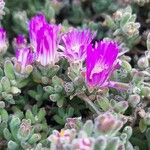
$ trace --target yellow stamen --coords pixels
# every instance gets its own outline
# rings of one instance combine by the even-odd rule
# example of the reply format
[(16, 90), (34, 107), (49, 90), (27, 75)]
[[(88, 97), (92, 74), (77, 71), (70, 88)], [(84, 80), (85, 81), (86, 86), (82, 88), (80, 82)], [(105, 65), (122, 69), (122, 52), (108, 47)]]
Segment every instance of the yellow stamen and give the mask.
[(59, 134), (61, 137), (64, 136), (65, 131), (62, 129)]

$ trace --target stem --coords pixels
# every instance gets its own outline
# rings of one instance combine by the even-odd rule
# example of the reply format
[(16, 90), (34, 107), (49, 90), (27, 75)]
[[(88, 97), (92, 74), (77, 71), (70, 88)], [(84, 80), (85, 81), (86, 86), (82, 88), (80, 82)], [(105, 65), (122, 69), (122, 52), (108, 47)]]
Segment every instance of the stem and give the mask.
[(94, 111), (99, 115), (101, 114), (101, 113), (91, 100), (83, 93), (77, 95), (80, 99), (84, 100), (87, 104), (91, 106)]

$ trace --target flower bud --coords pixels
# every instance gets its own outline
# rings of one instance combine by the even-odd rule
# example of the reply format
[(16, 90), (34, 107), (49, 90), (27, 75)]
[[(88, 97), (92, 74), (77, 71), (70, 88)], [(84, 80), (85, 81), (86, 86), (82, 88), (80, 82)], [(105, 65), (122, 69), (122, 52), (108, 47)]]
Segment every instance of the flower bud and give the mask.
[(22, 74), (25, 73), (29, 74), (32, 70), (34, 68), (30, 65), (32, 64), (34, 60), (34, 56), (30, 48), (20, 48), (22, 49), (18, 49), (16, 52), (16, 58), (15, 67), (16, 71)]
[(95, 128), (97, 133), (110, 135), (114, 135), (121, 129), (123, 125), (123, 121), (115, 116), (114, 116), (110, 113), (104, 113), (104, 114), (97, 117), (95, 121)]

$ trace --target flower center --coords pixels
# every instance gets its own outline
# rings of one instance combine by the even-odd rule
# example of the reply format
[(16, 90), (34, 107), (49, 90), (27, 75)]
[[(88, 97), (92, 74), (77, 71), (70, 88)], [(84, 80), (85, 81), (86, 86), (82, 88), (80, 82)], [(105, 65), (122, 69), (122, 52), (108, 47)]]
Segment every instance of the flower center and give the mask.
[(80, 45), (78, 44), (74, 44), (72, 48), (73, 51), (78, 52), (80, 48)]
[(99, 73), (107, 68), (107, 65), (102, 62), (98, 61), (95, 65), (91, 72), (90, 78), (91, 80), (94, 74), (98, 74)]
[(61, 138), (62, 137), (63, 137), (65, 133), (64, 129), (63, 131), (62, 129), (59, 134)]

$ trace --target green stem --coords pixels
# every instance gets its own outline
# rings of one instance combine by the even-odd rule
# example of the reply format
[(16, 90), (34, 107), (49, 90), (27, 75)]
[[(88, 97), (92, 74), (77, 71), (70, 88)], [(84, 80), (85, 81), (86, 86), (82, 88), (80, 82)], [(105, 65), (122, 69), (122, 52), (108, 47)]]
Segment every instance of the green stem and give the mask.
[(99, 115), (101, 114), (101, 113), (91, 100), (83, 93), (77, 95), (80, 99), (84, 100), (87, 104), (91, 106), (94, 111)]

